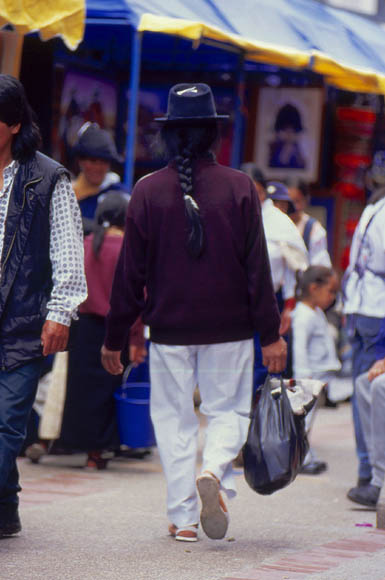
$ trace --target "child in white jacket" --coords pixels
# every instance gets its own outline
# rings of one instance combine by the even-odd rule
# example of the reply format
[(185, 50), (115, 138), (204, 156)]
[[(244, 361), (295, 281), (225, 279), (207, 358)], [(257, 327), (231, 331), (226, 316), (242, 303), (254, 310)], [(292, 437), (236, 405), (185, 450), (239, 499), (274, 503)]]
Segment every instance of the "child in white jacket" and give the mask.
[[(293, 314), (292, 326), (293, 330), (293, 372), (294, 378), (302, 379), (307, 378), (318, 379), (328, 383), (334, 373), (340, 369), (341, 365), (337, 355), (334, 341), (329, 329), (327, 319), (324, 312), (335, 300), (338, 289), (338, 279), (333, 269), (323, 266), (310, 266), (304, 273), (300, 274), (297, 290), (297, 304)], [(316, 459), (314, 452), (310, 450), (305, 459), (301, 472), (309, 474), (317, 474), (327, 470), (327, 464)], [(306, 427), (308, 435), (314, 420), (316, 405), (306, 418)]]

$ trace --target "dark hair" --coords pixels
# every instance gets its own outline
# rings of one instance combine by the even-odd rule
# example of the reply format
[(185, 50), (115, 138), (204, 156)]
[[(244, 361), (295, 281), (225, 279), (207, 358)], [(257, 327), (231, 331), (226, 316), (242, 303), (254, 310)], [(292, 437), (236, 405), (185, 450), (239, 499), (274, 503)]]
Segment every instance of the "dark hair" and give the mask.
[(20, 129), (18, 133), (13, 136), (11, 148), (12, 157), (18, 161), (23, 162), (33, 156), (41, 143), (41, 134), (35, 120), (35, 115), (30, 106), (27, 100), (23, 86), (18, 80), (10, 75), (4, 74), (0, 74), (0, 121), (6, 124), (10, 127), (20, 123)]
[(252, 178), (254, 182), (259, 183), (265, 190), (266, 188), (266, 181), (265, 177), (263, 173), (255, 163), (251, 162), (246, 162), (241, 165), (240, 169)]
[(288, 103), (279, 109), (274, 126), (274, 130), (277, 131), (283, 130), (291, 126), (296, 133), (302, 132), (303, 128), (300, 114), (298, 110), (294, 105)]
[(200, 158), (213, 158), (212, 147), (218, 136), (218, 129), (216, 121), (206, 121), (198, 124), (194, 123), (166, 124), (161, 130), (161, 136), (169, 155), (176, 163), (180, 183), (184, 198), (185, 211), (189, 226), (189, 232), (187, 242), (187, 248), (190, 255), (196, 259), (202, 254), (204, 243), (204, 232), (198, 205), (194, 197), (193, 187), (194, 183), (193, 166), (193, 160)]
[(372, 192), (367, 201), (367, 205), (373, 205), (385, 197), (385, 186), (379, 186), (381, 187), (374, 188), (373, 192)]
[(325, 266), (319, 265), (314, 265), (309, 267), (304, 271), (297, 271), (296, 277), (297, 279), (297, 284), (295, 293), (296, 299), (300, 301), (304, 299), (308, 298), (311, 284), (315, 284), (321, 286), (325, 285), (331, 277), (335, 275), (334, 269)]
[(258, 167), (254, 167), (252, 170), (252, 177), (254, 181), (258, 183), (265, 189), (266, 189), (266, 183), (267, 183), (263, 173)]
[(118, 227), (124, 229), (126, 215), (129, 199), (127, 194), (111, 192), (106, 192), (101, 200), (98, 204), (95, 215), (95, 222), (93, 230), (94, 234), (92, 244), (94, 254), (97, 258), (103, 243), (106, 230), (112, 226)]
[(309, 187), (307, 183), (301, 180), (300, 180), (296, 186), (294, 187), (299, 190), (303, 197), (304, 197), (307, 199), (311, 198), (310, 197), (310, 194)]

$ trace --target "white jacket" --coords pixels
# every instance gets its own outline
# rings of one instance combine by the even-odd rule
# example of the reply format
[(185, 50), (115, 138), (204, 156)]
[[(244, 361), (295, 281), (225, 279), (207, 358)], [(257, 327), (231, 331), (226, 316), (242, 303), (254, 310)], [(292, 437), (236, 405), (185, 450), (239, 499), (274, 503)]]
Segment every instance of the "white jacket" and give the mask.
[(296, 226), (288, 216), (276, 207), (274, 205), (272, 200), (266, 199), (262, 205), (262, 217), (273, 280), (274, 290), (276, 293), (281, 287), (284, 299), (293, 297), (295, 293), (296, 279), (295, 274), (297, 270), (305, 270), (308, 265), (308, 254), (302, 238)]
[[(349, 314), (354, 313), (370, 317), (385, 318), (385, 198), (376, 203), (367, 206), (364, 210), (354, 233), (350, 254), (350, 263), (345, 275), (346, 282), (344, 287), (345, 301), (344, 313)], [(356, 266), (358, 264), (358, 272)]]
[(317, 307), (314, 309), (300, 301), (296, 306), (292, 314), (293, 344), (293, 373), (295, 378), (317, 378), (322, 374), (332, 371), (337, 371), (342, 367), (337, 355), (334, 341), (329, 329), (327, 319), (323, 311)]

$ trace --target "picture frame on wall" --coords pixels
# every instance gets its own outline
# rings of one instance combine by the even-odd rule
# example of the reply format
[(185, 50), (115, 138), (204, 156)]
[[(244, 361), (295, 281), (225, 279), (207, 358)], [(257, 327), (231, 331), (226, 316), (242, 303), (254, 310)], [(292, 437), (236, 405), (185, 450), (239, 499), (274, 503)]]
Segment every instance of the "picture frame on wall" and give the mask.
[(301, 180), (312, 183), (318, 180), (323, 113), (324, 93), (322, 88), (263, 87), (259, 91), (255, 138), (254, 159), (256, 163), (268, 179), (287, 180), (293, 182)]
[(90, 73), (71, 69), (65, 71), (60, 80), (60, 87), (56, 95), (57, 101), (54, 105), (55, 119), (52, 138), (53, 156), (66, 166), (70, 166), (72, 149), (77, 140), (79, 130), (85, 122), (97, 123), (101, 128), (107, 130), (115, 140), (118, 90), (116, 83), (109, 79)]

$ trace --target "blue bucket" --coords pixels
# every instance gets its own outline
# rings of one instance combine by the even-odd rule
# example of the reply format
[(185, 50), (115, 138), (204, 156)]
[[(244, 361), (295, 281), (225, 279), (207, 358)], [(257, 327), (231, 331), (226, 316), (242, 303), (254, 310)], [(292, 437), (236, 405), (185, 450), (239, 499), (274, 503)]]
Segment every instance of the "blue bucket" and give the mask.
[(137, 448), (150, 447), (156, 445), (153, 427), (150, 416), (150, 383), (146, 382), (140, 382), (136, 383), (128, 382), (114, 393), (117, 405), (118, 426), (121, 443), (132, 448)]

